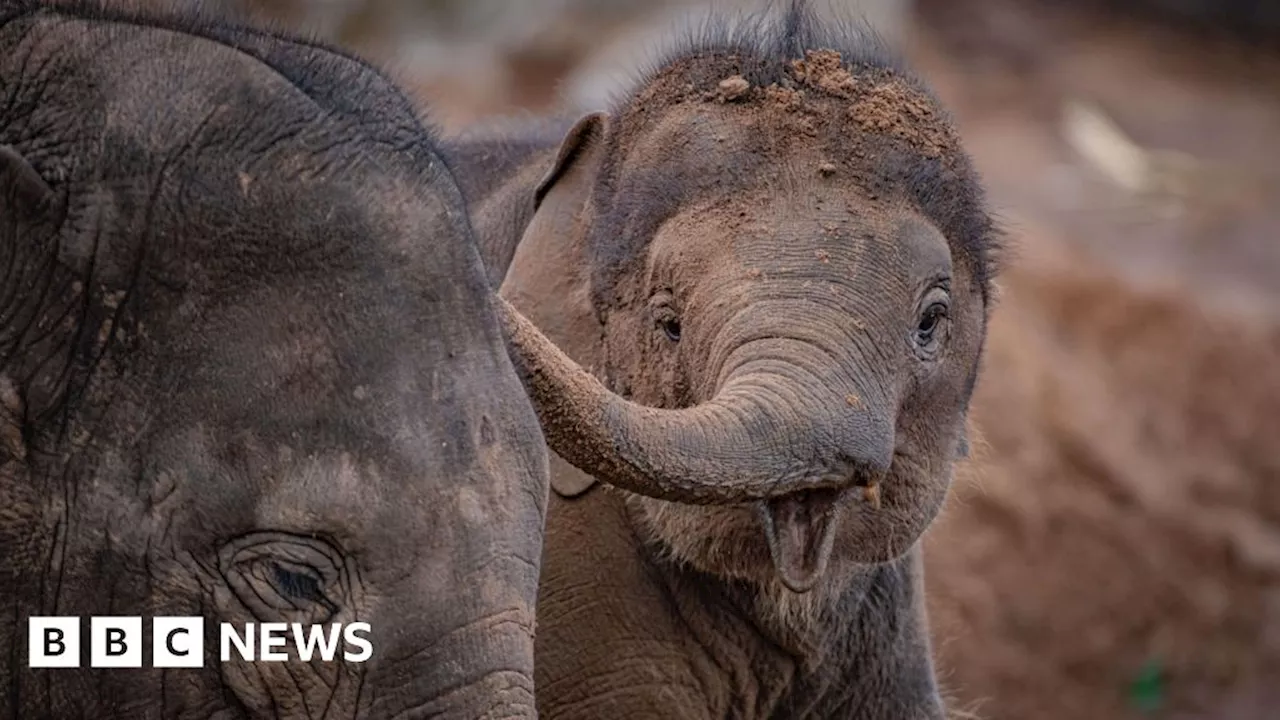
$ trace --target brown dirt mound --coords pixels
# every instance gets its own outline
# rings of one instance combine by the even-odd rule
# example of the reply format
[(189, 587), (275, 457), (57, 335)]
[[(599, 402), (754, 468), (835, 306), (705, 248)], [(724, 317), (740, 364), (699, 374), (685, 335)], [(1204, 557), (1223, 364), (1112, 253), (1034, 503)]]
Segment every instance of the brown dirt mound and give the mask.
[[(981, 430), (974, 460), (962, 474), (953, 501), (926, 541), (931, 609), (943, 682), (962, 703), (986, 718), (1144, 718), (1144, 706), (1192, 710), (1198, 718), (1274, 718), (1280, 689), (1262, 680), (1280, 673), (1280, 454), (1280, 324), (1272, 318), (1219, 317), (1197, 306), (1184, 291), (1138, 289), (1099, 267), (1075, 262), (1068, 266), (1012, 268), (991, 329), (985, 374), (975, 397), (973, 423)], [(1240, 707), (1222, 705), (1231, 696)]]
[(849, 97), (856, 87), (857, 83), (852, 73), (844, 66), (841, 54), (831, 50), (807, 51), (805, 60), (797, 60), (792, 62), (792, 74), (798, 81), (819, 89), (825, 93), (839, 97)]

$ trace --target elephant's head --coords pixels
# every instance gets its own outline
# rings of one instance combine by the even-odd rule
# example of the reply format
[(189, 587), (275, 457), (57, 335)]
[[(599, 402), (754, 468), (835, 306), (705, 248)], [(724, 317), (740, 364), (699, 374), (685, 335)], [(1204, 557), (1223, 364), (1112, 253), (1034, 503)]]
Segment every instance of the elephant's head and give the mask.
[[(533, 615), (546, 488), (546, 453), (535, 415), (511, 366), (457, 189), (406, 99), (375, 70), (337, 53), (260, 33), (10, 2), (0, 9), (0, 387), (0, 643), (0, 715), (20, 717), (343, 718), (533, 716)], [(24, 655), (29, 616), (81, 616), (84, 660), (80, 669), (29, 669)], [(145, 638), (140, 669), (90, 668), (88, 616), (141, 616)], [(203, 616), (203, 668), (152, 668), (152, 620), (157, 616)], [(263, 623), (301, 623), (304, 638), (321, 631), (331, 649), (300, 660), (292, 627), (275, 632), (276, 648), (262, 647)], [(223, 659), (222, 622), (241, 637), (253, 622), (253, 655), (284, 652), (289, 660), (246, 662), (234, 645)]]
[[(556, 288), (553, 300), (567, 308), (581, 296), (574, 338), (593, 337), (592, 349), (577, 354), (604, 382), (572, 362), (509, 305), (504, 309), (512, 345), (554, 451), (579, 468), (638, 496), (645, 523), (674, 557), (710, 572), (761, 582), (778, 576), (790, 590), (806, 591), (835, 563), (840, 571), (901, 556), (937, 514), (949, 486), (953, 460), (963, 451), (965, 416), (983, 345), (996, 240), (978, 181), (947, 119), (929, 94), (907, 75), (831, 51), (802, 53), (790, 34), (773, 47), (732, 47), (686, 53), (665, 64), (612, 112), (586, 116), (571, 130), (538, 193), (539, 207), (507, 281), (513, 303), (537, 291), (520, 277), (548, 275), (535, 252), (543, 236), (575, 246), (585, 270), (579, 288)], [(560, 322), (542, 301), (537, 326)]]

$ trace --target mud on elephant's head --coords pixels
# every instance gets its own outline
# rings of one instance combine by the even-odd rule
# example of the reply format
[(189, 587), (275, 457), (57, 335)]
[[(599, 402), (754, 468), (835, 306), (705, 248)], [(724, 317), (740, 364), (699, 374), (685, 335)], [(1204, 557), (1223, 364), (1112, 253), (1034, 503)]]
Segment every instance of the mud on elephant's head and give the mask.
[(540, 340), (520, 316), (506, 314), (553, 449), (577, 467), (634, 494), (644, 521), (669, 553), (704, 570), (765, 583), (777, 576), (792, 590), (808, 590), (833, 566), (834, 573), (898, 557), (913, 544), (938, 512), (950, 482), (952, 460), (963, 451), (965, 413), (979, 367), (998, 237), (984, 206), (980, 184), (944, 112), (923, 86), (864, 46), (828, 37), (799, 23), (771, 35), (757, 29), (675, 54), (611, 113), (589, 115), (573, 127), (541, 189), (530, 234), (560, 234), (578, 244), (587, 267), (584, 296), (600, 339), (589, 358), (608, 391)]
[[(545, 494), (546, 453), (533, 412), (509, 360), (456, 187), (405, 97), (374, 69), (326, 49), (249, 30), (88, 10), (85, 4), (18, 1), (0, 6), (0, 343), (0, 601), (8, 619), (0, 622), (0, 667), (0, 714), (28, 717), (273, 717), (532, 716), (532, 631)], [(153, 616), (205, 616), (204, 669), (69, 670), (28, 669), (22, 656), (29, 616), (141, 615), (148, 634)], [(220, 621), (243, 633), (247, 623), (320, 623), (331, 640), (334, 624), (368, 623), (371, 652), (361, 665), (358, 643), (306, 662), (288, 648), (289, 662), (220, 661)]]

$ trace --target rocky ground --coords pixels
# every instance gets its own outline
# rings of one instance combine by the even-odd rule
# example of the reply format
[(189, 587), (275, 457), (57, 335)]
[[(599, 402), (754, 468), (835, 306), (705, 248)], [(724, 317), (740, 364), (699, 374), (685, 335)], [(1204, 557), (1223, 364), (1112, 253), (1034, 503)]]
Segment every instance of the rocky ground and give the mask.
[[(1043, 0), (863, 0), (876, 25), (904, 48), (952, 109), (1016, 247), (992, 327), (986, 373), (975, 400), (976, 456), (962, 471), (950, 506), (927, 540), (932, 615), (943, 680), (958, 709), (985, 718), (1064, 720), (1143, 717), (1249, 720), (1280, 717), (1280, 518), (1280, 145), (1280, 58), (1222, 37), (1211, 37)], [(265, 13), (286, 24), (301, 24), (391, 64), (446, 127), (460, 127), (490, 114), (548, 110), (562, 101), (592, 107), (672, 22), (700, 11), (692, 0), (586, 2), (582, 0), (419, 2), (333, 0), (311, 6), (272, 4)]]

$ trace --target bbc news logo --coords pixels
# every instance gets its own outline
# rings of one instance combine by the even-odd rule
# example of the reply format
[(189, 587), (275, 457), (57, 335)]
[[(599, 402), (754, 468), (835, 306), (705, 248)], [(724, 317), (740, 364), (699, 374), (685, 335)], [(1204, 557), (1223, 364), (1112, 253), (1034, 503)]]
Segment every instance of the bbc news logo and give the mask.
[[(330, 663), (339, 658), (350, 663), (364, 663), (371, 657), (373, 648), (367, 636), (371, 629), (368, 623), (358, 622), (349, 624), (307, 625), (296, 623), (246, 623), (243, 627), (221, 622), (219, 629), (221, 663), (237, 659), (252, 662), (283, 662), (291, 659), (287, 649), (291, 643), (301, 661), (317, 659)], [(143, 666), (143, 619), (139, 617), (91, 617), (89, 639), (90, 668), (138, 668)], [(173, 617), (152, 618), (151, 668), (199, 668), (204, 666), (204, 617)], [(32, 668), (75, 668), (81, 665), (81, 617), (30, 617), (28, 666)]]

